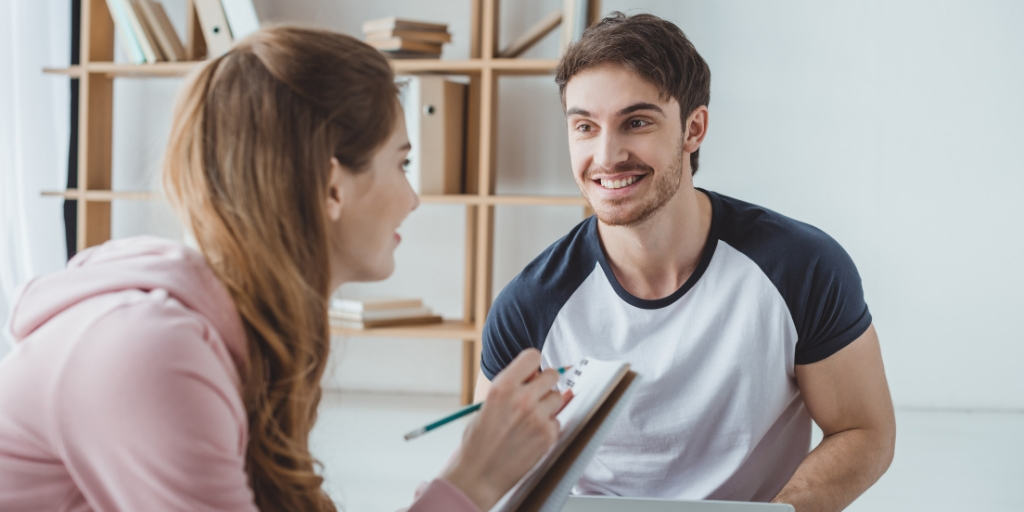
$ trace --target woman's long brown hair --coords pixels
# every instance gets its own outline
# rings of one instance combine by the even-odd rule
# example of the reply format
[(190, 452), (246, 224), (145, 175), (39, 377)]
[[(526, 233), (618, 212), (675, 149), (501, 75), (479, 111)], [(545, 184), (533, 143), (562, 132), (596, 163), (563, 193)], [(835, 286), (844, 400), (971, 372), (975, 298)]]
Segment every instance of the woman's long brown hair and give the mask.
[(327, 306), (330, 289), (327, 219), (325, 205), (331, 156), (355, 173), (362, 170), (393, 128), (397, 112), (397, 91), (389, 64), (378, 51), (350, 37), (317, 29), (281, 26), (261, 30), (243, 40), (225, 54), (206, 63), (190, 77), (177, 103), (163, 170), (163, 184), (171, 202), (185, 220), (200, 249), (233, 298), (248, 335), (248, 362), (240, 369), (249, 430), (246, 467), (257, 504), (262, 510), (319, 511), (336, 509), (321, 487), (323, 480), (314, 467), (319, 464), (309, 452), (308, 440), (321, 394), (320, 382), (330, 347)]

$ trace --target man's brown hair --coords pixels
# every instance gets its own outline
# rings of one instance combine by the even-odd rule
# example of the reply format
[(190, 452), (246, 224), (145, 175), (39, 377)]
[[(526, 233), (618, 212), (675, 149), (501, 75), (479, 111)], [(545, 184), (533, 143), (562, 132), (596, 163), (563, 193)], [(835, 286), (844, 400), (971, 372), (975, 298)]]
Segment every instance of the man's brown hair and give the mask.
[[(651, 14), (626, 15), (617, 11), (585, 30), (580, 39), (569, 47), (556, 68), (556, 80), (564, 108), (566, 83), (576, 74), (589, 68), (604, 64), (617, 64), (625, 66), (657, 87), (664, 98), (673, 97), (679, 103), (684, 132), (687, 117), (697, 108), (710, 102), (710, 71), (707, 64), (681, 30), (672, 23)], [(690, 155), (691, 168), (694, 175), (698, 168), (699, 149)]]

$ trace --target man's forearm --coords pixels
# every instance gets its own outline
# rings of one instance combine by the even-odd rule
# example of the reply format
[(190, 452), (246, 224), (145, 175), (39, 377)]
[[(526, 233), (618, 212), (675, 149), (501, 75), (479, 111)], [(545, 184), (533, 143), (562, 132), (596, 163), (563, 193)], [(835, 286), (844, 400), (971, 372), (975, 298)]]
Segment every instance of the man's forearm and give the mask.
[(842, 510), (875, 482), (886, 471), (892, 460), (894, 449), (894, 435), (884, 431), (864, 429), (852, 429), (827, 436), (801, 463), (794, 474), (772, 502), (791, 503), (798, 512), (829, 512)]

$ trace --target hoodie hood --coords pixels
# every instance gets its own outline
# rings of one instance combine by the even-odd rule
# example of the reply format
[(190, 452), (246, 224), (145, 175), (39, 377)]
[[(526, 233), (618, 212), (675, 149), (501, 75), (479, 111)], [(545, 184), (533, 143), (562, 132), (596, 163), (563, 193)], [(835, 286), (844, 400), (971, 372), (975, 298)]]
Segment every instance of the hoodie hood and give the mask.
[(231, 296), (199, 252), (174, 242), (153, 237), (138, 237), (111, 241), (81, 252), (71, 259), (64, 271), (36, 278), (27, 284), (16, 301), (10, 318), (10, 330), (15, 343), (19, 343), (52, 318), (79, 303), (97, 296), (129, 290), (149, 291), (161, 288), (189, 309), (206, 318), (215, 328), (225, 343), (237, 367), (243, 368), (247, 359), (245, 332)]

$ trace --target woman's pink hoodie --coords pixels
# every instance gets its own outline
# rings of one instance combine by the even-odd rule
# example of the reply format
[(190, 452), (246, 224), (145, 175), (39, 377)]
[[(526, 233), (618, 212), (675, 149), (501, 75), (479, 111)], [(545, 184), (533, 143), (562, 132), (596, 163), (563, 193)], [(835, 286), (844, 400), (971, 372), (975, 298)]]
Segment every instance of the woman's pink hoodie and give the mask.
[[(13, 310), (9, 328), (16, 346), (0, 363), (0, 511), (219, 511), (256, 510), (245, 470), (248, 419), (240, 396), (239, 368), (246, 364), (246, 340), (240, 318), (229, 295), (198, 252), (178, 244), (154, 238), (136, 238), (110, 242), (78, 254), (62, 272), (35, 279), (25, 287)], [(410, 510), (477, 510), (456, 488), (439, 479), (432, 482)]]

